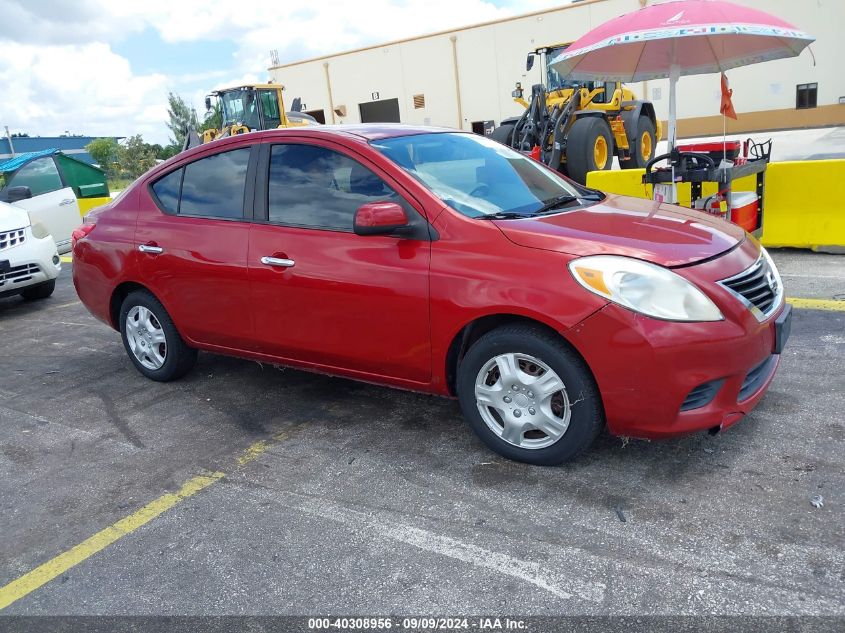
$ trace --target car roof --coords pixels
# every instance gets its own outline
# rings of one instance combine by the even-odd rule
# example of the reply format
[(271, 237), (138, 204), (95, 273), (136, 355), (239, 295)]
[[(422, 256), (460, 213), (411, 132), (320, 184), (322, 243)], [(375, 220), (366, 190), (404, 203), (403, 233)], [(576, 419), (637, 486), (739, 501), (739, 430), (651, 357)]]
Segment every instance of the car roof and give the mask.
[(370, 141), (405, 136), (436, 133), (463, 132), (462, 130), (442, 127), (388, 123), (367, 123), (363, 124), (343, 124), (299, 126), (288, 128), (263, 131), (257, 133), (263, 135), (292, 133), (296, 134), (304, 132), (322, 136), (333, 136), (337, 135), (357, 137), (366, 141)]
[(465, 131), (451, 128), (430, 126), (386, 123), (372, 123), (368, 124), (351, 124), (309, 125), (250, 132), (244, 135), (229, 136), (196, 146), (180, 153), (153, 168), (142, 179), (148, 181), (156, 180), (160, 174), (169, 170), (182, 158), (192, 158), (205, 154), (210, 148), (215, 147), (220, 151), (225, 151), (226, 146), (236, 144), (245, 138), (255, 140), (283, 138), (289, 136), (320, 138), (342, 137), (351, 141), (361, 143), (389, 138), (436, 133), (469, 133)]

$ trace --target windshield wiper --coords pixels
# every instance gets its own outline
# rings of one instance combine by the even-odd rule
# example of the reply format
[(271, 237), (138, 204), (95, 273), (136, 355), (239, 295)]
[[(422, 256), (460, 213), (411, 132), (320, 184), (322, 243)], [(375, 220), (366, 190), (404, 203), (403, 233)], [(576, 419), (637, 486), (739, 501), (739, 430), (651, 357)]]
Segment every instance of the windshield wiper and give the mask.
[(566, 195), (559, 196), (548, 201), (542, 206), (533, 212), (532, 215), (541, 215), (558, 207), (579, 200), (598, 201), (602, 199), (601, 197), (595, 194), (587, 194), (578, 196), (566, 194)]
[(530, 217), (530, 215), (519, 213), (501, 211), (503, 212), (499, 212), (491, 214), (486, 214), (480, 218), (483, 219), (488, 219), (492, 220), (503, 219), (525, 219)]

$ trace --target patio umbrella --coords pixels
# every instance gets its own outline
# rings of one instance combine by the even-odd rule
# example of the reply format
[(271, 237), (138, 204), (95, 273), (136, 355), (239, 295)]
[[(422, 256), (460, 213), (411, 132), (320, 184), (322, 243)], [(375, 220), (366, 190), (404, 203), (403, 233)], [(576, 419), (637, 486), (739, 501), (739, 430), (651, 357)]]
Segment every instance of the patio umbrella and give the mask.
[(648, 6), (613, 19), (599, 26), (578, 39), (552, 60), (551, 64), (561, 75), (571, 79), (580, 80), (635, 82), (668, 77), (670, 81), (668, 142), (670, 150), (674, 147), (676, 136), (676, 85), (680, 76), (721, 72), (733, 68), (781, 58), (796, 56), (815, 39), (786, 22), (765, 12), (719, 0), (679, 0)]

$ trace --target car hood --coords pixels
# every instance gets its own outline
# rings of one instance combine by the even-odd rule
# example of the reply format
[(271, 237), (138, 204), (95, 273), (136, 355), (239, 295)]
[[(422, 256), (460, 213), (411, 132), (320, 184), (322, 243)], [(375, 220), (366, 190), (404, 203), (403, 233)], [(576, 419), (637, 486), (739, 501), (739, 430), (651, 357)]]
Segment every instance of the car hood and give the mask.
[(0, 232), (23, 228), (30, 225), (30, 219), (26, 210), (20, 208), (4, 202), (0, 202)]
[(685, 265), (716, 256), (733, 248), (746, 238), (742, 228), (711, 215), (679, 206), (659, 203), (649, 200), (609, 194), (602, 202), (553, 215), (534, 218), (495, 221), (507, 238), (520, 246), (562, 252), (577, 256), (608, 254), (633, 257), (668, 267)]

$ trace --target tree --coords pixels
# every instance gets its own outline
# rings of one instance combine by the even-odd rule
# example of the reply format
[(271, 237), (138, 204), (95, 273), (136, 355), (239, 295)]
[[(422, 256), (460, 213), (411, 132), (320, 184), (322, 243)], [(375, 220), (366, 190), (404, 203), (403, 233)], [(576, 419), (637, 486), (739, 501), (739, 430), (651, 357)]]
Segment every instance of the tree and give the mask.
[(168, 111), (169, 121), (167, 125), (173, 136), (171, 139), (171, 145), (181, 149), (184, 143), (188, 129), (191, 128), (196, 130), (199, 126), (196, 111), (188, 106), (185, 102), (179, 95), (169, 92), (168, 95), (168, 102), (169, 106)]
[(85, 146), (85, 150), (89, 153), (96, 163), (106, 172), (107, 176), (114, 175), (118, 154), (119, 145), (114, 138), (99, 138), (95, 139)]
[(201, 132), (211, 129), (215, 129), (219, 130), (222, 126), (222, 110), (219, 100), (212, 108), (206, 112), (204, 119), (198, 130)]
[(155, 165), (156, 159), (155, 152), (151, 145), (144, 142), (142, 136), (138, 134), (130, 137), (118, 148), (117, 156), (117, 160), (120, 172), (130, 178), (135, 179), (144, 173)]

